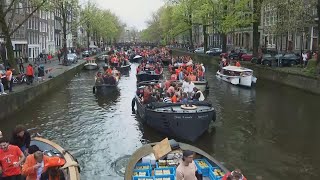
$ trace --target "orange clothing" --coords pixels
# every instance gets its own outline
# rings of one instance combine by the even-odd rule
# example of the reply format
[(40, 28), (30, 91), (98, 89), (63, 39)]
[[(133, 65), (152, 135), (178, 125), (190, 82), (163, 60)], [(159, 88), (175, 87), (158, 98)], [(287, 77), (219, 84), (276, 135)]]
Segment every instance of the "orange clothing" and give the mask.
[(188, 66), (187, 68), (187, 72), (190, 73), (192, 73), (193, 69), (191, 66)]
[[(33, 168), (37, 163), (37, 161), (35, 159), (33, 153), (26, 158), (26, 159), (25, 163), (22, 168), (22, 174), (26, 176), (26, 180), (36, 180), (37, 178), (37, 170)], [(59, 157), (49, 157), (45, 155), (44, 154), (43, 159), (44, 165), (42, 173), (46, 172), (49, 167), (54, 167), (63, 166), (65, 162), (65, 160)], [(54, 179), (49, 179), (52, 180)]]
[(12, 71), (11, 70), (7, 70), (6, 73), (7, 80), (10, 81), (12, 80)]
[(177, 102), (177, 98), (175, 94), (171, 99), (172, 103), (176, 103)]
[(194, 75), (189, 75), (190, 80), (192, 81), (196, 81), (197, 79), (198, 78)]
[(237, 67), (241, 67), (241, 65), (239, 61), (237, 61), (236, 64)]
[(112, 73), (112, 69), (110, 68), (109, 68), (106, 70), (107, 74), (111, 74)]
[[(228, 178), (231, 174), (231, 172), (227, 172), (229, 173), (226, 173), (222, 179), (223, 180), (227, 180)], [(245, 178), (243, 175), (242, 180), (247, 180), (246, 177)]]
[(23, 154), (19, 147), (18, 146), (10, 145), (9, 144), (7, 152), (1, 149), (0, 150), (0, 164), (2, 168), (2, 174), (4, 177), (9, 176), (21, 175), (21, 171), (20, 167), (14, 167), (13, 164), (15, 162), (19, 162), (19, 159)]
[(27, 69), (26, 74), (28, 76), (33, 76), (34, 74), (33, 67), (29, 65), (28, 67), (27, 65)]

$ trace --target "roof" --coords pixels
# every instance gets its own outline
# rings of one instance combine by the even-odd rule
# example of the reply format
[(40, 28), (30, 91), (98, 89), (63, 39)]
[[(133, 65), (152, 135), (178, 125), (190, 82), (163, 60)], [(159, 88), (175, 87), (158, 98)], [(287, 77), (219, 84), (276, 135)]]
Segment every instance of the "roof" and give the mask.
[(240, 72), (244, 72), (248, 71), (252, 72), (252, 70), (247, 68), (234, 66), (227, 66), (222, 68), (225, 70), (234, 71)]

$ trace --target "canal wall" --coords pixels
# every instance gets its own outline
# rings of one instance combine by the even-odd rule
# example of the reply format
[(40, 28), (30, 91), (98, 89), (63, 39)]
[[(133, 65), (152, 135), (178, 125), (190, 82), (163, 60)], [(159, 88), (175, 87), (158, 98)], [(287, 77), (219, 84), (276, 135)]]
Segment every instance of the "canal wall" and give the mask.
[[(300, 74), (296, 74), (289, 72), (280, 71), (276, 69), (270, 67), (266, 67), (261, 65), (257, 65), (252, 63), (247, 63), (243, 62), (242, 66), (249, 68), (253, 70), (255, 75), (258, 79), (258, 83), (259, 83), (259, 79), (262, 79), (271, 81), (285, 85), (300, 89), (302, 90), (320, 95), (320, 78), (314, 77), (305, 76)], [(186, 54), (190, 55), (196, 59), (200, 60), (205, 61), (214, 65), (218, 65), (220, 58), (210, 56), (202, 54), (196, 54), (180, 50), (174, 49), (172, 50), (173, 54), (182, 55), (182, 54)]]
[[(84, 67), (85, 61), (81, 61), (76, 65), (72, 66), (65, 69), (59, 69), (60, 72), (56, 73), (51, 73), (54, 77), (38, 84), (35, 82), (31, 85), (24, 89), (15, 91), (15, 88), (13, 88), (14, 92), (7, 94), (9, 95), (4, 95), (0, 96), (0, 120), (5, 118), (6, 116), (10, 115), (19, 110), (20, 110), (34, 100), (41, 97), (47, 93), (55, 90), (62, 85), (66, 84), (69, 81)], [(45, 100), (44, 96), (41, 100)]]

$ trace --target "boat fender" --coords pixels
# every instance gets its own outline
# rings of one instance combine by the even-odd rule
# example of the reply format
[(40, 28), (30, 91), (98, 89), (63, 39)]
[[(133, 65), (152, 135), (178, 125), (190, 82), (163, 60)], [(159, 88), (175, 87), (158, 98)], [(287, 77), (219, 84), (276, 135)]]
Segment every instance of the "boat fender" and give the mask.
[(95, 94), (96, 89), (94, 85), (93, 88), (93, 94)]
[(132, 105), (131, 103), (132, 109), (132, 113), (135, 114), (135, 96), (132, 100)]
[(197, 109), (197, 106), (195, 105), (193, 105), (190, 107), (191, 106), (181, 105), (181, 108), (184, 109), (189, 110), (193, 110)]

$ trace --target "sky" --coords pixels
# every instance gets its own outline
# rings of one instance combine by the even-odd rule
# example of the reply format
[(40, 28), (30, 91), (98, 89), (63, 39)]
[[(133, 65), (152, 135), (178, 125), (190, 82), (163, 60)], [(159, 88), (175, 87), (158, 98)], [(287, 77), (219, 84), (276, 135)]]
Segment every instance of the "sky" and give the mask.
[(96, 3), (101, 9), (109, 9), (119, 17), (121, 18), (122, 22), (126, 23), (128, 28), (133, 27), (134, 27), (138, 29), (139, 30), (145, 29), (147, 26), (146, 21), (150, 18), (152, 13), (157, 11), (164, 3), (164, 0), (91, 0), (91, 1)]

